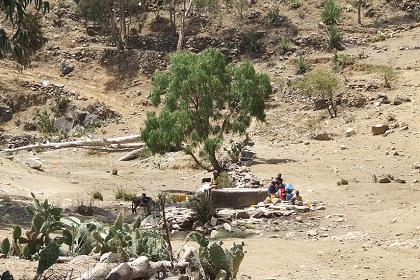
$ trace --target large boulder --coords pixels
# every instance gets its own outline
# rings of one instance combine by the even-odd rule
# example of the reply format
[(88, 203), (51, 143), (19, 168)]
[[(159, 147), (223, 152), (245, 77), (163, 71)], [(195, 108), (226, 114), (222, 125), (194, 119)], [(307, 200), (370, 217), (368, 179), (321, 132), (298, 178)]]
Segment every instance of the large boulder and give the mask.
[(72, 131), (74, 124), (74, 120), (72, 116), (70, 115), (66, 115), (68, 116), (63, 116), (55, 120), (54, 125), (54, 127), (57, 131), (66, 135), (70, 133)]
[(389, 126), (385, 124), (376, 124), (372, 126), (372, 131), (373, 135), (381, 135), (385, 133), (389, 128)]

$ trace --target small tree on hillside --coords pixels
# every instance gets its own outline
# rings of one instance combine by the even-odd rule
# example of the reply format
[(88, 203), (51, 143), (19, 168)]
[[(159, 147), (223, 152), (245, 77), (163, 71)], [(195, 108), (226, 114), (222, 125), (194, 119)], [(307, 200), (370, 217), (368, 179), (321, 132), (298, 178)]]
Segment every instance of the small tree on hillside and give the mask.
[(0, 1), (0, 13), (5, 15), (5, 22), (11, 24), (12, 28), (11, 32), (6, 32), (6, 29), (0, 27), (0, 59), (10, 54), (21, 64), (26, 64), (28, 61), (28, 57), (35, 51), (40, 48), (45, 40), (41, 30), (37, 15), (31, 15), (25, 10), (31, 5), (35, 8), (37, 12), (48, 12), (50, 8), (49, 2), (40, 0), (9, 0), (7, 1)]
[(297, 87), (310, 96), (314, 96), (315, 98), (325, 100), (328, 104), (327, 108), (331, 118), (337, 117), (336, 92), (339, 87), (339, 81), (336, 75), (332, 73), (319, 69), (315, 69), (304, 76), (304, 78), (297, 83)]
[(265, 104), (272, 92), (268, 75), (256, 73), (252, 63), (246, 62), (237, 65), (227, 64), (222, 53), (215, 49), (208, 49), (199, 54), (195, 54), (187, 52), (177, 53), (172, 56), (170, 62), (170, 69), (168, 73), (158, 72), (153, 79), (153, 89), (150, 96), (151, 101), (155, 106), (161, 103), (164, 95), (163, 105), (160, 115), (151, 112), (148, 116), (141, 134), (142, 138), (150, 150), (155, 153), (163, 153), (176, 150), (182, 150), (193, 158), (197, 165), (206, 170), (223, 170), (216, 154), (222, 144), (224, 137), (228, 134), (244, 134), (254, 118), (260, 121), (265, 121)]

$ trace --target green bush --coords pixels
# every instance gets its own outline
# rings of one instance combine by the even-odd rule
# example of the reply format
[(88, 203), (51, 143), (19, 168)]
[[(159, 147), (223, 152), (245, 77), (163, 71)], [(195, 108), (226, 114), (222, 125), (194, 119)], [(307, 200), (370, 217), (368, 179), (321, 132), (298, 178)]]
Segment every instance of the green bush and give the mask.
[(61, 90), (55, 90), (53, 93), (53, 103), (52, 110), (55, 115), (59, 117), (65, 114), (69, 106), (70, 102), (69, 98), (67, 98), (64, 94), (63, 90), (59, 89)]
[(348, 66), (354, 63), (354, 58), (349, 55), (348, 54), (335, 52), (332, 60), (333, 68), (336, 71), (341, 71)]
[(135, 198), (137, 197), (136, 193), (132, 192), (130, 192), (122, 188), (119, 188), (115, 193), (115, 198), (118, 200), (131, 201)]
[(234, 186), (232, 179), (228, 173), (226, 172), (221, 172), (218, 177), (217, 176), (216, 183), (217, 187), (224, 188), (230, 188)]
[(331, 49), (337, 49), (341, 48), (342, 40), (342, 36), (340, 31), (334, 26), (328, 26), (326, 30), (328, 41), (328, 47)]
[(55, 120), (47, 110), (42, 110), (44, 111), (37, 111), (35, 115), (35, 125), (38, 131), (44, 134), (52, 134), (57, 132), (55, 128), (54, 127), (54, 122)]
[(307, 94), (312, 97), (314, 97), (318, 100), (325, 100), (329, 105), (327, 108), (330, 115), (333, 118), (337, 116), (336, 97), (336, 92), (339, 88), (339, 81), (336, 75), (332, 73), (320, 69), (316, 69), (304, 75), (304, 78), (297, 82), (295, 86), (303, 91), (303, 93)]
[(299, 55), (297, 59), (296, 58), (296, 62), (297, 72), (295, 72), (299, 75), (301, 75), (305, 73), (309, 70), (310, 70), (310, 65), (307, 64), (303, 55)]
[(290, 49), (290, 42), (288, 38), (284, 37), (280, 37), (277, 45), (277, 49), (278, 49), (281, 55), (283, 55), (287, 53)]
[(216, 214), (215, 208), (211, 200), (211, 192), (207, 192), (203, 194), (203, 195), (195, 197), (189, 201), (189, 207), (192, 209), (196, 216), (198, 221), (202, 223), (203, 224), (210, 222), (212, 217)]
[(341, 15), (341, 9), (338, 5), (335, 0), (325, 0), (325, 1), (322, 8), (321, 17), (323, 22), (327, 25), (331, 26), (339, 23)]
[(92, 198), (98, 200), (103, 201), (103, 195), (100, 193), (102, 192), (96, 191), (92, 194)]

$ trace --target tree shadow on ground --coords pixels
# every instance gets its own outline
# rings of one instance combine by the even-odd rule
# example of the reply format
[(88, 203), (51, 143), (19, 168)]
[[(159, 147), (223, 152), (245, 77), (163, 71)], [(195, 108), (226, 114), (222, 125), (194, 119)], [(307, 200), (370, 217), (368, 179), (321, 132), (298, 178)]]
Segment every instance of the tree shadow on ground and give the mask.
[(385, 28), (391, 26), (416, 23), (415, 19), (410, 15), (408, 14), (404, 14), (406, 15), (397, 15), (390, 18), (385, 18), (377, 20), (370, 24), (366, 25), (366, 27), (375, 28)]
[(268, 164), (274, 165), (281, 164), (293, 163), (298, 162), (297, 160), (284, 158), (282, 159), (270, 159), (256, 158), (250, 165)]
[(140, 67), (138, 60), (137, 52), (134, 50), (126, 50), (110, 49), (106, 49), (103, 53), (100, 61), (100, 65), (105, 68), (108, 74), (113, 78), (106, 82), (105, 83), (105, 90), (117, 90), (123, 88), (125, 83), (131, 82), (139, 73)]

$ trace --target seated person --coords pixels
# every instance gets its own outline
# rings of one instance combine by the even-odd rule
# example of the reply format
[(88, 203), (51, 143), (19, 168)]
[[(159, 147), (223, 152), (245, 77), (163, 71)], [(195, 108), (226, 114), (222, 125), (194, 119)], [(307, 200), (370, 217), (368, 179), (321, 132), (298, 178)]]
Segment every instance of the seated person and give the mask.
[(284, 184), (280, 184), (277, 194), (277, 196), (281, 201), (285, 201), (286, 199), (286, 191), (285, 186)]
[(290, 201), (294, 196), (295, 194), (293, 193), (294, 187), (292, 184), (286, 184), (285, 188), (286, 194), (286, 201)]
[(298, 190), (296, 190), (294, 194), (294, 195), (291, 200), (293, 205), (297, 205), (302, 206), (303, 204), (303, 200)]
[(218, 183), (217, 180), (220, 174), (217, 170), (213, 170), (213, 176), (211, 180), (211, 182), (210, 182), (213, 187), (216, 186), (217, 186)]
[(277, 192), (279, 188), (279, 182), (277, 180), (273, 179), (268, 186), (268, 194), (271, 198), (272, 195), (276, 195)]

